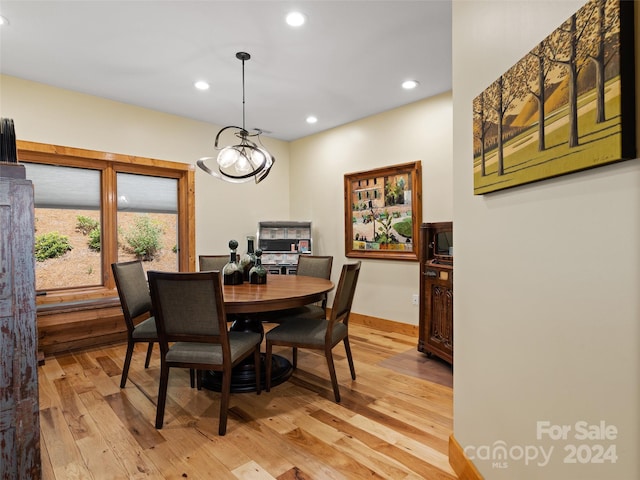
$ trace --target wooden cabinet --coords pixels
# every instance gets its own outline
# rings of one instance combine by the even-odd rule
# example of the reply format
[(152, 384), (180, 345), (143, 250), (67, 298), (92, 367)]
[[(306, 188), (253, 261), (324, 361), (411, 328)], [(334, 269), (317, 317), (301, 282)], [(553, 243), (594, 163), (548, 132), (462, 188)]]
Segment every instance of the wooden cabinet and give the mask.
[(452, 222), (422, 223), (420, 230), (420, 286), (419, 337), (418, 350), (430, 356), (435, 355), (453, 365), (453, 233)]
[(34, 224), (33, 184), (26, 177), (24, 165), (0, 162), (0, 479), (24, 479), (37, 480), (41, 478), (38, 381), (37, 374), (37, 345), (35, 291)]

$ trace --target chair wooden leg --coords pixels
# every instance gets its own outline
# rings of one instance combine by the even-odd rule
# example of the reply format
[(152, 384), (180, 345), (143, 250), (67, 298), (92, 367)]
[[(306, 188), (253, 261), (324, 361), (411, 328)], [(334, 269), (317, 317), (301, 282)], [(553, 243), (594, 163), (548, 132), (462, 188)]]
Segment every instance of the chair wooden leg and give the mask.
[(351, 352), (350, 345), (348, 337), (345, 337), (343, 341), (350, 370), (352, 379), (355, 380), (356, 376), (355, 369)]
[(189, 368), (190, 378), (190, 387), (193, 388), (196, 386), (196, 378), (195, 371), (192, 367), (190, 370)]
[(162, 362), (161, 369), (159, 389), (157, 404), (156, 427), (157, 429), (161, 429), (163, 427), (164, 415), (168, 385), (168, 381), (169, 369), (165, 362)]
[(329, 348), (325, 350), (325, 354), (329, 371), (335, 399), (336, 403), (339, 403), (341, 399), (340, 398), (339, 387), (338, 383), (331, 349)]
[(202, 390), (202, 381), (203, 371), (201, 370), (196, 370), (196, 386), (198, 391)]
[(222, 379), (221, 398), (220, 407), (219, 430), (219, 435), (222, 436), (226, 435), (227, 418), (229, 399), (230, 395), (231, 379), (231, 370), (227, 371), (226, 368), (222, 373)]
[(121, 379), (120, 388), (124, 388), (126, 384), (127, 379), (133, 351), (134, 347), (134, 343), (129, 340), (127, 345), (127, 349)]
[(293, 347), (292, 352), (292, 368), (295, 370), (297, 367), (297, 359), (298, 349), (297, 347)]
[(148, 368), (152, 354), (153, 348), (153, 342), (149, 342), (146, 356), (145, 363), (145, 368)]
[(265, 388), (266, 392), (270, 392), (271, 385), (272, 363), (272, 344), (268, 339), (266, 342), (265, 366)]

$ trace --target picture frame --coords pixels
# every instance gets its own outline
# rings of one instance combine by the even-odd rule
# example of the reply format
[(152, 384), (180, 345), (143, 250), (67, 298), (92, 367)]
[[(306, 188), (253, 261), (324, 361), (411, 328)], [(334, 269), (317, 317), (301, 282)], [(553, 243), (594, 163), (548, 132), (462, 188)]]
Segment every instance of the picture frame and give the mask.
[(346, 174), (344, 176), (345, 256), (353, 258), (363, 258), (418, 261), (419, 253), (418, 242), (420, 225), (422, 221), (422, 175), (421, 160), (371, 170)]
[(634, 2), (619, 0), (591, 0), (586, 3), (476, 97), (472, 102), (473, 128), (473, 162), (474, 194), (480, 195), (613, 163), (636, 158), (634, 22)]
[(307, 253), (310, 251), (309, 248), (309, 241), (305, 239), (306, 240), (299, 240), (298, 245), (298, 251), (301, 253)]

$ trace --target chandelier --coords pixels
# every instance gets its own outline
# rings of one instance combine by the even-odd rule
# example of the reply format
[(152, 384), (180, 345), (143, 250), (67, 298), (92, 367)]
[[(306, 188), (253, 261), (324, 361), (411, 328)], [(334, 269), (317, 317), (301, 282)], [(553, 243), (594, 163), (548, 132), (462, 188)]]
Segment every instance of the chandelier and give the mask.
[[(245, 128), (245, 84), (244, 63), (251, 58), (247, 52), (238, 52), (235, 57), (242, 61), (242, 128), (235, 126), (228, 126), (221, 129), (215, 137), (214, 148), (219, 151), (214, 167), (210, 168), (205, 162), (215, 159), (212, 157), (201, 157), (196, 164), (204, 171), (214, 177), (232, 183), (244, 183), (254, 179), (256, 184), (261, 182), (267, 176), (276, 159), (267, 151), (260, 141), (259, 137), (261, 130), (255, 129), (250, 132)], [(234, 135), (240, 140), (238, 144), (224, 147), (219, 147), (220, 138), (222, 133), (231, 129), (235, 129)], [(253, 142), (254, 137), (260, 144)]]

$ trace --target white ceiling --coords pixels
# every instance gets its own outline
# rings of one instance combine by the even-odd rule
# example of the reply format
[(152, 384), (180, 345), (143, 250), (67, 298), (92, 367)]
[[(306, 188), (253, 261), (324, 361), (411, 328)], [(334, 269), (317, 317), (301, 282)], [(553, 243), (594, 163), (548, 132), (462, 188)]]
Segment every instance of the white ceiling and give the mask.
[[(242, 63), (234, 55), (243, 50), (253, 57), (245, 64), (246, 128), (262, 128), (266, 135), (283, 140), (293, 140), (450, 90), (451, 86), (451, 0), (250, 1), (186, 0), (48, 0), (44, 1), (0, 0), (0, 13), (10, 24), (0, 27), (0, 73), (220, 125), (242, 125)], [(284, 16), (293, 9), (305, 13), (308, 22), (297, 30), (285, 24)], [(409, 92), (399, 86), (408, 78), (420, 81), (419, 87)], [(207, 80), (212, 87), (203, 93), (192, 86), (195, 80)], [(306, 124), (305, 118), (313, 113), (320, 120), (314, 125)]]

